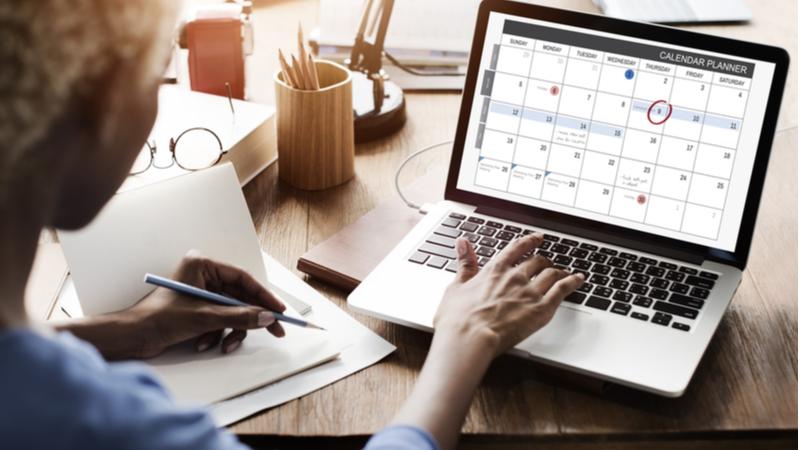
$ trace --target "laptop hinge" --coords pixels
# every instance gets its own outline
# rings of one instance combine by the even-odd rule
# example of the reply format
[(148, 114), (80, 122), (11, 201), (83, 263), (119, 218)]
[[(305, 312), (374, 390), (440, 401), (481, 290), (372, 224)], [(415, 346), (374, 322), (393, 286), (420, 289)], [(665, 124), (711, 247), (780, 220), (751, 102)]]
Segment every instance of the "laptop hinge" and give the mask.
[(701, 265), (705, 259), (704, 255), (664, 246), (621, 236), (555, 221), (486, 206), (479, 206), (475, 213), (487, 215), (530, 225), (534, 227), (540, 227), (611, 244), (686, 262), (690, 264)]

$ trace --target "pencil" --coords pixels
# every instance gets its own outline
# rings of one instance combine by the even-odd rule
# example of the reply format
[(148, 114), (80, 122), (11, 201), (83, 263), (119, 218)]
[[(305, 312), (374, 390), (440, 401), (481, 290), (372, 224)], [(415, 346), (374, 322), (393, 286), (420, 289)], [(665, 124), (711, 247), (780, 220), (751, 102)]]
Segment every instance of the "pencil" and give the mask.
[[(143, 279), (146, 283), (172, 290), (176, 292), (224, 306), (255, 306), (186, 284), (148, 273)], [(277, 312), (272, 312), (276, 320), (305, 328), (326, 330), (319, 326), (301, 319), (293, 318)]]
[(313, 89), (313, 88), (310, 82), (310, 74), (308, 74), (309, 69), (307, 65), (306, 66), (307, 61), (306, 52), (304, 47), (304, 43), (302, 27), (299, 21), (298, 24), (298, 54), (299, 62), (303, 70), (303, 74), (304, 82), (306, 89)]
[(311, 81), (313, 85), (313, 90), (319, 90), (320, 86), (318, 76), (316, 70), (314, 61), (311, 55), (309, 53), (308, 58), (308, 66), (310, 74)]
[(291, 55), (292, 61), (292, 67), (295, 72), (296, 77), (299, 88), (305, 90), (310, 89), (310, 86), (306, 86), (304, 81), (304, 77), (301, 64), (297, 60), (294, 55)]
[(289, 74), (289, 69), (287, 64), (282, 54), (279, 49), (279, 60), (281, 67), (284, 82), (290, 87), (294, 87), (291, 78)]
[(308, 64), (310, 56), (309, 54), (303, 63), (305, 64), (304, 78), (304, 82), (306, 86), (309, 90), (318, 90), (314, 86), (310, 65)]
[(292, 68), (288, 64), (285, 59), (281, 51), (279, 49), (279, 58), (282, 64), (285, 68), (288, 73), (289, 77), (288, 79), (291, 83), (291, 87), (298, 89), (302, 89), (302, 86), (299, 85), (297, 78)]

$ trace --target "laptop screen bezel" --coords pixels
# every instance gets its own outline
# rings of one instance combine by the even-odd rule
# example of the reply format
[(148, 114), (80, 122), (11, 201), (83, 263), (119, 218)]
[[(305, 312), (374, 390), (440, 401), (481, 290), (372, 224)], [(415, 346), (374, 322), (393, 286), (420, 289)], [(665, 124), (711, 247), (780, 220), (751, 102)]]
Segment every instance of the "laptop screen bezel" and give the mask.
[[(445, 193), (446, 200), (490, 208), (494, 211), (507, 211), (517, 217), (529, 217), (533, 226), (538, 219), (569, 225), (571, 230), (584, 230), (588, 233), (599, 232), (608, 237), (609, 243), (639, 241), (648, 244), (648, 248), (662, 248), (673, 254), (677, 250), (743, 269), (748, 257), (778, 117), (789, 65), (789, 54), (781, 48), (707, 35), (669, 27), (621, 20), (597, 15), (502, 0), (483, 0), (479, 9), (464, 89)], [(488, 20), (491, 12), (531, 18), (554, 23), (660, 42), (762, 61), (776, 64), (758, 144), (735, 251), (727, 251), (557, 212), (458, 189), (457, 185), (474, 96), (476, 89)]]

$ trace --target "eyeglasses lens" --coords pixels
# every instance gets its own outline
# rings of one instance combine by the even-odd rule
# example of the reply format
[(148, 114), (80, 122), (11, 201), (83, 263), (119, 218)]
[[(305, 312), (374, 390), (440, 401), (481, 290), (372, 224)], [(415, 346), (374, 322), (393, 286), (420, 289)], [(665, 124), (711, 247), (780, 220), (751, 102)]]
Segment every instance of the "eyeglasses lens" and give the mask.
[(141, 173), (148, 169), (151, 163), (151, 151), (149, 145), (145, 144), (143, 148), (140, 152), (130, 170), (130, 174), (136, 174)]
[(214, 134), (206, 130), (198, 129), (188, 131), (179, 138), (175, 145), (175, 158), (177, 163), (182, 167), (189, 170), (198, 170), (210, 167), (216, 163), (219, 159), (222, 151), (220, 143)]

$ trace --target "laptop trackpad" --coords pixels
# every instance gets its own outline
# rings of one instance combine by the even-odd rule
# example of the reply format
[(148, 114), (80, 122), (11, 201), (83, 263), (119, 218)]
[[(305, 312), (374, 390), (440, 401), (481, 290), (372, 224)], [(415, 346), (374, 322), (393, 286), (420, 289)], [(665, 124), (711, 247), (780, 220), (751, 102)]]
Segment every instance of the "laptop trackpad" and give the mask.
[(599, 333), (599, 321), (589, 312), (570, 308), (569, 305), (562, 305), (558, 309), (552, 320), (543, 328), (519, 344), (517, 348), (543, 356), (550, 355), (557, 355), (561, 356), (585, 354), (592, 351), (593, 344)]

